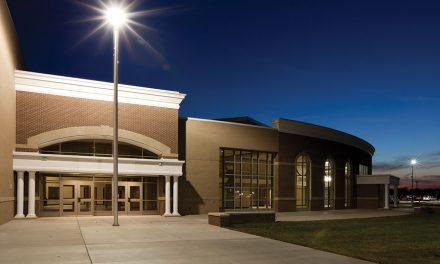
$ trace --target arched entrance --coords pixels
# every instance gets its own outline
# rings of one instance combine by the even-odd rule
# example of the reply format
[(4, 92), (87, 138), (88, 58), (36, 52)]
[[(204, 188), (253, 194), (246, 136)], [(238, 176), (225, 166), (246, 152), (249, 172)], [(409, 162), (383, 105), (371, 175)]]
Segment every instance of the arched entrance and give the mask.
[[(28, 171), (37, 172), (40, 198), (37, 207), (38, 214), (46, 216), (73, 215), (111, 215), (112, 185), (111, 179), (112, 173), (112, 129), (108, 127), (75, 127), (46, 132), (28, 139), (28, 144), (38, 148), (38, 152), (14, 152), (14, 170), (18, 172)], [(173, 214), (178, 215), (177, 207), (178, 179), (182, 174), (182, 166), (184, 162), (174, 159), (169, 147), (149, 137), (121, 129), (120, 133), (119, 158), (118, 211), (123, 214), (170, 214), (170, 181), (172, 175), (173, 179), (174, 199)], [(29, 205), (33, 199), (29, 197)]]

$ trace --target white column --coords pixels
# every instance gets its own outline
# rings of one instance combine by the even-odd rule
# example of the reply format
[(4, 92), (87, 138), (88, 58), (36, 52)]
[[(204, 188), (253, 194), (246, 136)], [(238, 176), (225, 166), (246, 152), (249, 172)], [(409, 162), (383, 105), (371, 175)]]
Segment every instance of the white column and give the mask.
[(28, 213), (26, 217), (27, 218), (36, 218), (35, 211), (35, 172), (33, 171), (29, 171), (28, 174), (29, 174), (28, 191)]
[(22, 171), (17, 171), (17, 213), (15, 216), (15, 218), (23, 218), (25, 217), (23, 213), (24, 195), (24, 172)]
[(398, 185), (394, 185), (394, 207), (397, 208), (398, 206), (397, 202), (398, 198)]
[(166, 179), (165, 186), (165, 211), (164, 216), (169, 216), (171, 215), (170, 208), (170, 176), (165, 176), (165, 181)]
[(384, 195), (385, 195), (384, 200), (384, 209), (389, 209), (389, 184), (385, 184), (384, 187), (385, 188)]
[(179, 212), (178, 211), (178, 181), (179, 177), (177, 176), (173, 176), (173, 211), (172, 215), (175, 216), (180, 216)]

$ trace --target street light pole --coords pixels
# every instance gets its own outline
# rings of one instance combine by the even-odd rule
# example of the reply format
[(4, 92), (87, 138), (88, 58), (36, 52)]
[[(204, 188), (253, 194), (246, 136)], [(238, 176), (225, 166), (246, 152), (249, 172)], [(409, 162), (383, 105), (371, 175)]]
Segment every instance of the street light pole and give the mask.
[(113, 115), (114, 120), (113, 133), (113, 195), (112, 199), (114, 220), (113, 226), (119, 226), (118, 219), (118, 73), (119, 41), (119, 30), (115, 25), (113, 30), (114, 46), (114, 59), (113, 64), (114, 70), (113, 74), (114, 80), (114, 104), (113, 109), (114, 117)]
[(412, 167), (411, 182), (411, 204), (413, 208), (414, 206), (414, 182), (413, 178), (414, 174), (414, 165), (410, 166)]
[(119, 59), (118, 61), (119, 53), (119, 32), (120, 28), (126, 23), (126, 15), (124, 11), (121, 7), (114, 6), (109, 8), (106, 13), (107, 22), (113, 27), (114, 53), (113, 68), (114, 82), (113, 115), (113, 159), (113, 176), (112, 181), (113, 183), (112, 208), (114, 219), (113, 226), (119, 226), (118, 219), (118, 69)]
[(418, 164), (417, 163), (417, 160), (413, 159), (411, 161), (412, 174), (411, 172), (411, 206), (414, 207), (414, 165)]

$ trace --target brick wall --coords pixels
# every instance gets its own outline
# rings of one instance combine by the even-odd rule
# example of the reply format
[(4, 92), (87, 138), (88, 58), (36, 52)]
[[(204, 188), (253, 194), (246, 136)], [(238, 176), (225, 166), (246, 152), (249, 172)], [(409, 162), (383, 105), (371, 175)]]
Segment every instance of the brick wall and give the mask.
[[(80, 126), (97, 126), (101, 125), (112, 126), (113, 122), (113, 103), (105, 101), (85, 99), (27, 92), (17, 91), (16, 96), (16, 144), (27, 144), (27, 138), (49, 131), (64, 128)], [(172, 109), (149, 106), (119, 103), (119, 128), (127, 130), (147, 136), (159, 141), (171, 148), (172, 153), (178, 153), (178, 109)]]

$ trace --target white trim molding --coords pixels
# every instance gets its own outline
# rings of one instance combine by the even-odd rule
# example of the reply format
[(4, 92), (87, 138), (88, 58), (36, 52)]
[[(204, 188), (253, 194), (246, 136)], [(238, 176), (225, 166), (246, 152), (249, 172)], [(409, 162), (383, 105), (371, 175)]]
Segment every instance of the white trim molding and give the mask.
[[(15, 70), (15, 87), (16, 91), (20, 91), (47, 94), (54, 95), (105, 101), (113, 101), (113, 84), (108, 82), (96, 81), (92, 80), (45, 74), (25, 71)], [(167, 108), (176, 109), (180, 109), (180, 104), (186, 95), (176, 91), (172, 91), (143, 87), (119, 84), (118, 88), (119, 92), (119, 102), (140, 105), (144, 105)]]
[(397, 177), (392, 175), (386, 174), (382, 175), (357, 175), (356, 178), (356, 183), (359, 184), (378, 184), (393, 185), (397, 185), (397, 187), (400, 183), (400, 178)]
[[(113, 128), (106, 126), (84, 126), (82, 127), (71, 127), (48, 131), (29, 138), (27, 139), (28, 147), (39, 149), (50, 145), (69, 141), (85, 139), (102, 139), (113, 140)], [(118, 129), (119, 137), (119, 141), (134, 145), (148, 150), (158, 155), (167, 157), (172, 156), (171, 149), (170, 147), (154, 139), (138, 133), (122, 129)]]
[[(113, 159), (109, 157), (77, 156), (69, 155), (63, 155), (43, 154), (32, 152), (13, 152), (13, 170), (18, 171), (34, 171), (50, 173), (76, 173), (80, 174), (84, 173), (97, 174), (112, 174), (113, 170)], [(182, 176), (182, 167), (185, 162), (175, 159), (143, 159), (119, 158), (119, 174), (133, 176), (156, 176), (160, 175), (167, 176)]]

